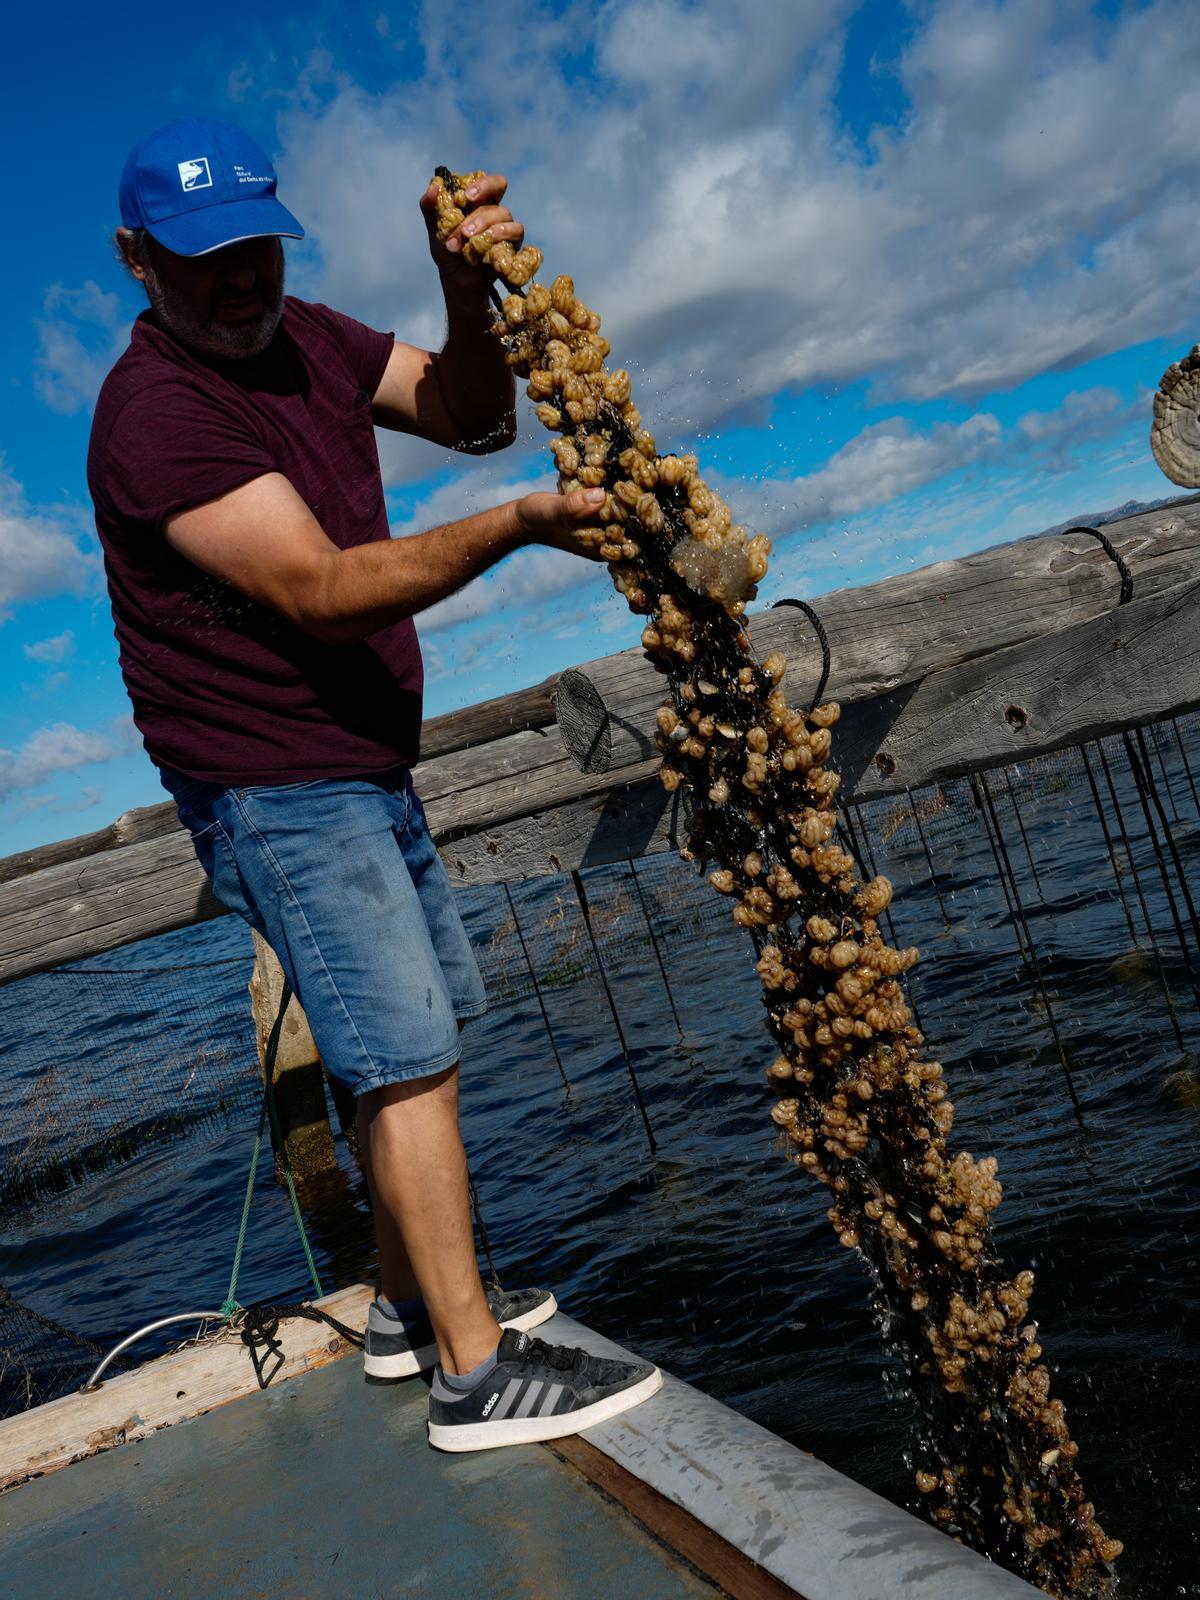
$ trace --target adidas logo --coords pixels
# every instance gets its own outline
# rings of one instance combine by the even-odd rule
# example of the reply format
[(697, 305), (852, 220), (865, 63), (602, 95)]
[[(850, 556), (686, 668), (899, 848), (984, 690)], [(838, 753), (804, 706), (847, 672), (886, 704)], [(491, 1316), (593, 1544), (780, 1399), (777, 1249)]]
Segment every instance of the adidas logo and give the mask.
[(491, 1396), (483, 1408), (482, 1414), (485, 1418), (489, 1415), (499, 1398), (500, 1391), (496, 1391)]

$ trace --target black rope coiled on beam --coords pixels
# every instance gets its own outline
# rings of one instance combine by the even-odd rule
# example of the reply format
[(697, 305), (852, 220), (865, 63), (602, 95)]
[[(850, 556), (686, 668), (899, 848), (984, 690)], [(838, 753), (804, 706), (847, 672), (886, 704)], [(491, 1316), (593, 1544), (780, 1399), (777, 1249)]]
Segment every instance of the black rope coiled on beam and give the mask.
[(1076, 525), (1064, 530), (1064, 536), (1073, 533), (1085, 533), (1098, 541), (1105, 553), (1116, 566), (1121, 577), (1121, 586), (1117, 605), (1122, 606), (1133, 599), (1133, 575), (1123, 557), (1108, 537), (1099, 528), (1086, 525)]
[(801, 610), (812, 624), (822, 652), (822, 670), (816, 691), (809, 707), (810, 712), (821, 703), (827, 686), (831, 668), (831, 652), (828, 638), (820, 617), (813, 607), (803, 600), (792, 598), (783, 598), (773, 603), (772, 609), (787, 606), (794, 607)]
[(353, 1347), (363, 1348), (365, 1336), (340, 1321), (328, 1313), (310, 1304), (301, 1302), (247, 1307), (240, 1316), (240, 1338), (247, 1347), (260, 1389), (266, 1389), (284, 1363), (284, 1353), (278, 1335), (280, 1321), (287, 1318), (302, 1318), (326, 1324)]

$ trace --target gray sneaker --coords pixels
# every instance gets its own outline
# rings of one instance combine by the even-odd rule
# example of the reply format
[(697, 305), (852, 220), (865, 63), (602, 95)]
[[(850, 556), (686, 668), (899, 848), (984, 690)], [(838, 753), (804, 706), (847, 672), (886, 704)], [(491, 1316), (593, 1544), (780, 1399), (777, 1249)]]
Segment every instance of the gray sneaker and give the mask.
[[(416, 1320), (405, 1323), (385, 1312), (376, 1299), (369, 1308), (364, 1344), (364, 1373), (366, 1382), (374, 1384), (394, 1383), (435, 1367), (438, 1359), (438, 1352), (431, 1324), (424, 1313)], [(558, 1305), (552, 1293), (537, 1288), (508, 1292), (492, 1289), (487, 1292), (488, 1307), (502, 1328), (529, 1329), (539, 1325), (555, 1313)]]
[(429, 1437), (431, 1445), (444, 1451), (463, 1452), (553, 1439), (575, 1433), (630, 1409), (655, 1394), (662, 1385), (662, 1372), (647, 1362), (607, 1360), (573, 1347), (549, 1345), (522, 1332), (510, 1329), (501, 1336), (496, 1367), (472, 1389), (463, 1392), (449, 1387), (440, 1367), (435, 1368), (429, 1403)]

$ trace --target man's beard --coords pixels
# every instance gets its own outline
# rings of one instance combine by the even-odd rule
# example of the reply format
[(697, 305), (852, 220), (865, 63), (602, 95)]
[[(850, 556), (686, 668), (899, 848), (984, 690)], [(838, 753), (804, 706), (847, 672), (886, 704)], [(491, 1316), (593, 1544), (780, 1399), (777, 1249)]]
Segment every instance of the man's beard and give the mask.
[(211, 356), (236, 359), (252, 357), (264, 351), (276, 332), (282, 315), (284, 292), (283, 264), (281, 259), (275, 288), (273, 292), (260, 283), (257, 291), (263, 295), (265, 309), (262, 315), (252, 321), (225, 323), (200, 317), (187, 299), (163, 283), (147, 264), (145, 268), (144, 286), (154, 312), (162, 324), (185, 345)]

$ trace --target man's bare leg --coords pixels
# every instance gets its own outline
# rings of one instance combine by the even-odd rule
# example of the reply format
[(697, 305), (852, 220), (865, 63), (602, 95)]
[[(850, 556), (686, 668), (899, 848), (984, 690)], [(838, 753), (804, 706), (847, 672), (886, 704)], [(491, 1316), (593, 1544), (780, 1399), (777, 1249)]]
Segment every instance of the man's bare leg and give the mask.
[[(359, 1099), (356, 1106), (358, 1157), (367, 1185), (372, 1208), (380, 1268), (380, 1293), (394, 1304), (414, 1300), (422, 1295), (396, 1220), (380, 1203), (376, 1190), (371, 1159), (369, 1130), (363, 1100)], [(466, 1024), (459, 1019), (458, 1025), (460, 1034)]]
[(495, 1351), (501, 1331), (488, 1307), (478, 1272), (469, 1204), (466, 1160), (458, 1125), (458, 1065), (435, 1075), (370, 1091), (358, 1101), (358, 1129), (374, 1211), (380, 1254), (383, 1293), (393, 1300), (423, 1294), (444, 1369), (452, 1373), (468, 1372)]
[(379, 1262), (380, 1293), (394, 1304), (414, 1300), (422, 1295), (396, 1220), (381, 1204), (376, 1187), (370, 1149), (370, 1128), (366, 1105), (367, 1096), (361, 1096), (356, 1103), (356, 1123), (358, 1139), (358, 1157), (368, 1188), (374, 1224)]

